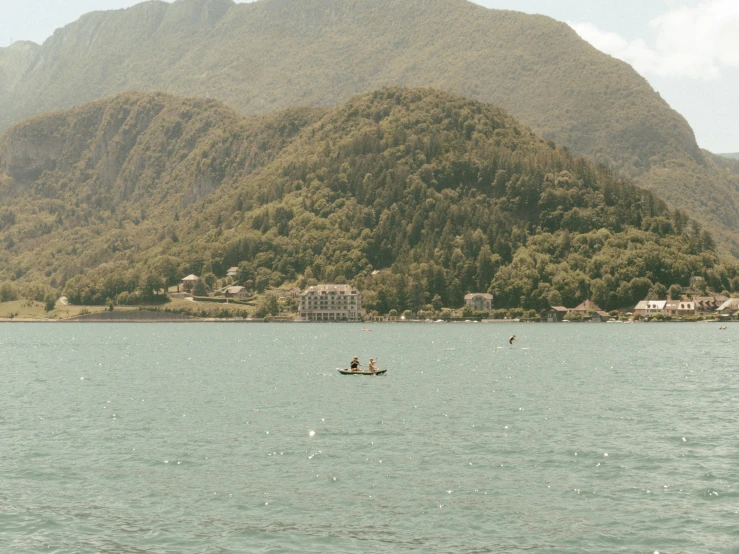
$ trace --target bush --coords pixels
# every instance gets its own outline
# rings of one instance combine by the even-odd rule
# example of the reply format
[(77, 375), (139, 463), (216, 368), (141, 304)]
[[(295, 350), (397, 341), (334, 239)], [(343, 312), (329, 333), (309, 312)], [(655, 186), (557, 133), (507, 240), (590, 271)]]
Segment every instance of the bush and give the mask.
[(450, 321), (454, 316), (454, 314), (452, 310), (448, 308), (446, 308), (441, 311), (440, 318), (441, 319), (445, 321)]
[(565, 320), (574, 322), (578, 322), (583, 320), (583, 317), (581, 313), (577, 312), (569, 311), (564, 318)]
[(523, 316), (524, 310), (521, 308), (511, 308), (509, 311), (509, 317), (512, 318), (519, 318)]
[(504, 309), (496, 309), (493, 313), (493, 318), (496, 319), (505, 319), (509, 317), (509, 313), (508, 310)]

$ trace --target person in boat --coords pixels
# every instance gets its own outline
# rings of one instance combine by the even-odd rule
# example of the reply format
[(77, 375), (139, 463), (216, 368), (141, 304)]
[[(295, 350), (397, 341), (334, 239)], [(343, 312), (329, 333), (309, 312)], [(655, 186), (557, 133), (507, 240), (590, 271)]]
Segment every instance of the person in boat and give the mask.
[(358, 358), (358, 356), (355, 356), (352, 361), (351, 360), (350, 367), (351, 371), (358, 371), (359, 369), (360, 364)]
[(370, 358), (368, 369), (369, 371), (373, 372), (377, 372), (378, 370), (378, 368), (376, 366), (375, 360), (372, 358)]
[(517, 339), (515, 335), (512, 335), (509, 339), (509, 345), (513, 346), (512, 345), (514, 341), (515, 342)]

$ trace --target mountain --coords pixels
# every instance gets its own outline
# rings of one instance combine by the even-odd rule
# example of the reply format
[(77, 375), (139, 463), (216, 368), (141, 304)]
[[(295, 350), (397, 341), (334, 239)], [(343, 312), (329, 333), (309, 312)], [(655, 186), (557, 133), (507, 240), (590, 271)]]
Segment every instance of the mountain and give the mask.
[[(156, 91), (219, 99), (244, 115), (263, 114), (298, 105), (329, 107), (341, 104), (355, 94), (392, 84), (415, 87), (433, 87), (502, 106), (546, 138), (619, 172), (660, 195), (672, 206), (684, 208), (715, 231), (720, 241), (739, 255), (739, 172), (720, 166), (713, 155), (699, 149), (690, 126), (629, 66), (594, 49), (565, 24), (545, 17), (514, 12), (491, 10), (463, 0), (269, 0), (237, 5), (228, 0), (179, 0), (173, 3), (146, 2), (125, 10), (92, 13), (58, 31), (35, 51), (31, 64), (24, 58), (7, 69), (0, 92), (0, 130), (26, 117), (131, 90)], [(10, 54), (0, 49), (0, 61)]]
[(11, 47), (5, 48), (0, 48), (0, 98), (15, 89), (20, 83), (25, 73), (31, 65), (40, 48), (36, 43), (23, 41), (14, 43)]
[[(211, 282), (224, 277), (228, 267), (239, 266), (238, 282), (260, 290), (292, 282), (352, 281), (365, 291), (369, 309), (418, 309), (437, 296), (446, 306), (458, 306), (467, 291), (491, 290), (498, 306), (541, 310), (554, 292), (568, 304), (591, 297), (603, 308), (632, 304), (649, 292), (660, 295), (672, 284), (688, 285), (692, 275), (702, 275), (713, 289), (739, 290), (737, 265), (720, 262), (711, 235), (679, 211), (669, 211), (663, 201), (541, 138), (499, 108), (434, 90), (387, 88), (357, 96), (335, 109), (289, 109), (272, 115), (245, 118), (215, 100), (177, 98), (161, 93), (129, 93), (69, 110), (36, 117), (14, 126), (0, 137), (0, 279), (34, 291), (50, 286), (63, 289), (73, 302), (102, 303), (109, 299), (124, 301), (193, 272)], [(374, 277), (373, 269), (391, 269)]]
[(724, 154), (720, 154), (718, 155), (727, 158), (739, 160), (739, 153), (725, 153)]

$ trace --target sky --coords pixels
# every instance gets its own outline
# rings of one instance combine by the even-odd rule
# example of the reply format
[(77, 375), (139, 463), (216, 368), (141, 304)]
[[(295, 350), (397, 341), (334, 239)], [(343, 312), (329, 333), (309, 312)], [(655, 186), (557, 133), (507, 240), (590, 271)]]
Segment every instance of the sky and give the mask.
[[(739, 0), (474, 0), (479, 4), (496, 9), (507, 9), (546, 15), (569, 24), (583, 38), (600, 50), (632, 65), (670, 105), (684, 116), (694, 129), (700, 146), (716, 153), (739, 152), (739, 108), (736, 101), (739, 96)], [(14, 41), (31, 40), (41, 44), (56, 29), (74, 21), (88, 11), (126, 8), (142, 0), (0, 0), (0, 46), (7, 46)]]

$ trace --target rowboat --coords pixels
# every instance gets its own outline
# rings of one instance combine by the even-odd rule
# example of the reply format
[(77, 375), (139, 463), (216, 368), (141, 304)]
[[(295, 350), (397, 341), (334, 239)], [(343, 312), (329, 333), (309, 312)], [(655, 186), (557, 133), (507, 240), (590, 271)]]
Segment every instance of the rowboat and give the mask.
[(384, 374), (388, 370), (379, 370), (374, 372), (365, 370), (359, 371), (353, 371), (349, 369), (338, 369), (339, 373), (343, 375), (380, 375)]

